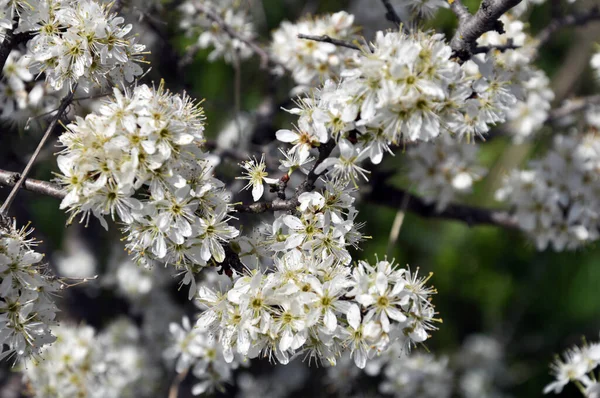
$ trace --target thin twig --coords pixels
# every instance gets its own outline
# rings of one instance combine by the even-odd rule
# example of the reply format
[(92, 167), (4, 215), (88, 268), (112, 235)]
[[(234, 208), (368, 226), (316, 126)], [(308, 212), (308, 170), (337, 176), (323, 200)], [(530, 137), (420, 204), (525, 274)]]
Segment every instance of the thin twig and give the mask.
[(253, 52), (258, 55), (261, 61), (260, 64), (262, 69), (266, 69), (270, 67), (283, 66), (272, 58), (267, 51), (255, 42), (243, 36), (224, 21), (215, 11), (203, 4), (195, 1), (194, 5), (199, 12), (203, 14), (217, 25), (226, 33), (231, 37), (240, 41), (252, 49)]
[(474, 54), (486, 53), (492, 50), (501, 51), (499, 52), (504, 52), (508, 50), (516, 49), (520, 48), (520, 47), (514, 44), (512, 40), (513, 39), (509, 39), (507, 43), (508, 44), (503, 45), (487, 46), (479, 46), (474, 48), (472, 52)]
[(386, 18), (391, 22), (398, 26), (402, 25), (402, 21), (398, 14), (396, 12), (389, 0), (382, 0), (383, 5), (386, 9)]
[(370, 203), (378, 204), (399, 209), (403, 208), (405, 200), (409, 200), (405, 210), (426, 218), (435, 218), (459, 221), (465, 223), (469, 226), (486, 225), (498, 226), (509, 229), (516, 229), (518, 226), (514, 217), (503, 211), (492, 209), (488, 209), (456, 204), (451, 204), (441, 211), (437, 211), (435, 204), (425, 202), (423, 199), (403, 190), (385, 184), (375, 183), (373, 190), (364, 199)]
[(36, 149), (12, 189), (4, 203), (0, 208), (0, 214), (7, 214), (9, 208), (26, 179), (35, 161), (52, 132), (68, 106), (72, 101), (77, 85), (76, 83), (72, 90), (63, 98), (55, 116), (52, 119), (47, 127), (45, 132)]
[(405, 217), (406, 211), (411, 196), (405, 195), (401, 208), (397, 212), (391, 228), (390, 233), (387, 250), (386, 252), (389, 257), (392, 257), (392, 250), (396, 245)]
[(181, 384), (184, 380), (189, 372), (189, 368), (187, 368), (176, 376), (173, 381), (169, 389), (168, 396), (168, 398), (177, 398), (179, 394), (179, 389)]
[(286, 193), (287, 185), (290, 179), (290, 175), (286, 173), (281, 177), (277, 183), (278, 184), (273, 184), (271, 188), (271, 192), (276, 192), (278, 198), (282, 200), (286, 200)]
[(565, 27), (574, 26), (579, 26), (587, 24), (588, 22), (600, 20), (600, 6), (595, 6), (584, 12), (570, 14), (553, 19), (536, 37), (538, 48), (548, 41), (555, 32)]
[(302, 34), (298, 34), (297, 38), (315, 41), (328, 43), (347, 48), (360, 51), (361, 49), (360, 47), (354, 44), (341, 40), (332, 38), (327, 35), (317, 36)]
[(235, 50), (233, 56), (234, 80), (234, 103), (235, 113), (234, 118), (237, 131), (238, 135), (238, 142), (241, 142), (242, 138), (242, 134), (241, 113), (241, 83), (241, 64), (239, 54)]
[(592, 95), (592, 96), (570, 99), (564, 102), (564, 103), (561, 107), (551, 110), (547, 119), (546, 123), (552, 124), (565, 117), (570, 116), (587, 108), (594, 105), (600, 105), (600, 95)]

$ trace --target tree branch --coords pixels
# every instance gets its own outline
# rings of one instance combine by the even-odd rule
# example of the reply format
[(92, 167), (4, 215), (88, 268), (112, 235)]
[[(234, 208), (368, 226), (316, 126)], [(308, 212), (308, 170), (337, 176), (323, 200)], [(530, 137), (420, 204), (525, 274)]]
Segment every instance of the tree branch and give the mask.
[(471, 18), (471, 14), (467, 8), (462, 2), (462, 0), (449, 0), (451, 10), (457, 15), (460, 24), (461, 23), (465, 23)]
[(389, 0), (382, 0), (383, 5), (386, 9), (386, 17), (389, 21), (393, 23), (399, 27), (402, 23), (402, 21), (398, 14), (396, 12)]
[(550, 111), (548, 118), (546, 121), (547, 124), (552, 124), (565, 117), (571, 116), (573, 114), (585, 110), (587, 107), (595, 105), (600, 105), (600, 94), (598, 95), (593, 95), (585, 97), (577, 98), (566, 100), (562, 106), (554, 109)]
[(14, 34), (13, 30), (6, 32), (4, 40), (0, 45), (0, 74), (2, 73), (4, 66), (9, 55), (13, 48), (13, 42)]
[(66, 193), (59, 185), (49, 182), (28, 178), (22, 179), (20, 173), (3, 170), (0, 170), (0, 185), (11, 187), (14, 187), (19, 181), (23, 181), (22, 186), (26, 190), (59, 199), (63, 199), (66, 195)]
[(470, 226), (485, 225), (497, 226), (509, 229), (516, 229), (517, 225), (516, 220), (507, 213), (503, 211), (474, 207), (465, 205), (453, 204), (448, 205), (443, 211), (437, 213), (435, 204), (426, 203), (423, 199), (407, 192), (382, 183), (380, 184), (376, 183), (370, 193), (364, 198), (368, 202), (398, 209), (404, 209), (425, 218), (438, 218), (463, 222)]
[(504, 33), (503, 24), (498, 20), (503, 14), (521, 2), (523, 0), (483, 0), (478, 10), (475, 15), (467, 15), (468, 9), (458, 0), (454, 0), (451, 4), (453, 10), (457, 15), (459, 19), (459, 26), (452, 39), (450, 45), (453, 51), (454, 56), (459, 58), (463, 62), (470, 59), (476, 47), (476, 42), (479, 37), (489, 31), (496, 31), (500, 33)]
[(193, 4), (198, 11), (203, 14), (217, 25), (232, 38), (237, 39), (252, 49), (253, 52), (258, 55), (261, 61), (260, 64), (262, 69), (266, 69), (269, 67), (285, 67), (272, 58), (267, 51), (255, 42), (246, 38), (241, 35), (230, 26), (213, 10), (202, 3), (196, 2)]
[(298, 34), (298, 38), (303, 39), (315, 41), (328, 43), (347, 48), (360, 51), (361, 49), (360, 47), (354, 44), (345, 41), (332, 38), (327, 35), (317, 36), (301, 34)]
[(17, 47), (20, 44), (25, 42), (31, 38), (31, 34), (27, 32), (16, 34), (14, 32), (14, 27), (13, 30), (6, 32), (4, 41), (0, 45), (0, 75), (6, 63), (6, 61), (11, 51)]
[(55, 116), (52, 119), (47, 127), (45, 132), (37, 147), (17, 181), (16, 180), (13, 188), (0, 208), (0, 214), (6, 215), (10, 206), (14, 200), (19, 190), (22, 186), (35, 162), (35, 161), (52, 132), (68, 106), (71, 102), (75, 93), (77, 86), (77, 82), (70, 92), (63, 98)]
[(594, 6), (589, 10), (584, 12), (571, 14), (556, 18), (551, 21), (536, 37), (538, 48), (548, 41), (555, 32), (565, 27), (572, 26), (579, 26), (587, 24), (588, 22), (600, 20), (600, 6)]
[[(483, 225), (489, 225), (512, 229), (517, 228), (517, 223), (508, 213), (499, 210), (479, 208), (465, 205), (451, 204), (444, 211), (436, 212), (435, 205), (426, 203), (423, 199), (407, 192), (375, 181), (372, 191), (364, 197), (364, 201), (398, 209), (404, 209), (425, 218), (437, 218), (464, 222), (470, 226)], [(274, 211), (287, 211), (295, 209), (299, 204), (297, 195), (287, 200), (276, 199), (272, 201), (262, 201), (247, 205), (239, 204), (235, 206), (236, 211), (255, 214)], [(26, 178), (22, 187), (30, 191), (59, 199), (65, 198), (66, 193), (61, 187), (54, 183)], [(0, 185), (14, 186), (20, 178), (19, 173), (4, 170), (0, 170)]]
[(507, 43), (508, 44), (503, 45), (491, 46), (478, 46), (473, 49), (473, 54), (486, 53), (492, 50), (496, 50), (502, 52), (513, 49), (517, 49), (521, 47), (514, 45), (512, 39), (509, 39)]
[(298, 200), (299, 197), (302, 193), (314, 190), (315, 185), (320, 175), (315, 173), (315, 169), (328, 157), (336, 146), (336, 143), (332, 138), (326, 143), (319, 145), (319, 156), (312, 168), (303, 182), (296, 188), (294, 196), (289, 199), (282, 199), (278, 198), (272, 201), (262, 201), (253, 203), (248, 205), (243, 203), (235, 205), (234, 208), (237, 212), (252, 213), (256, 214), (271, 211), (289, 211), (294, 209), (300, 204)]

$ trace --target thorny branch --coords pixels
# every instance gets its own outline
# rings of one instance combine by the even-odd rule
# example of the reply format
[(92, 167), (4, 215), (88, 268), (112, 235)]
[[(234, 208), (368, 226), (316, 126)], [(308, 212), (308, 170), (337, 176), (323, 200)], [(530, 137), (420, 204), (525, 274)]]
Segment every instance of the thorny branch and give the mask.
[(47, 127), (45, 132), (36, 149), (32, 155), (26, 166), (15, 183), (11, 191), (1, 207), (0, 208), (0, 214), (6, 214), (10, 206), (14, 200), (19, 190), (24, 183), (34, 163), (46, 142), (49, 137), (68, 106), (70, 105), (76, 90), (78, 84), (75, 84), (71, 91), (63, 98), (55, 116), (52, 119)]
[(600, 6), (595, 6), (584, 12), (570, 14), (553, 19), (536, 37), (538, 47), (539, 47), (546, 43), (556, 31), (569, 26), (580, 26), (592, 21), (600, 21)]
[(479, 37), (489, 31), (497, 31), (504, 34), (504, 28), (499, 19), (503, 14), (521, 2), (523, 0), (483, 0), (477, 12), (472, 16), (460, 0), (449, 0), (452, 9), (458, 17), (459, 21), (459, 25), (451, 41), (450, 45), (455, 56), (463, 62), (469, 60), (476, 48), (476, 42)]

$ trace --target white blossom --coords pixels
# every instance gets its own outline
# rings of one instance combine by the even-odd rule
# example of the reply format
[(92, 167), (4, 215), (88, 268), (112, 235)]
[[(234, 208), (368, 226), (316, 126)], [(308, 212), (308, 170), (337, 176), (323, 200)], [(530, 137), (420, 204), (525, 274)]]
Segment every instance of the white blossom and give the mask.
[(252, 195), (254, 201), (257, 201), (263, 196), (264, 190), (263, 182), (270, 184), (276, 184), (279, 180), (271, 178), (267, 178), (268, 174), (265, 170), (266, 166), (264, 157), (264, 153), (260, 161), (253, 159), (241, 163), (241, 165), (245, 170), (245, 176), (237, 178), (250, 180), (244, 188), (245, 189), (252, 187)]
[(123, 25), (124, 19), (111, 10), (111, 5), (100, 3), (92, 0), (80, 1), (73, 0), (57, 2), (46, 0), (34, 0), (33, 4), (23, 2), (16, 32), (30, 32), (34, 35), (27, 43), (27, 57), (30, 64), (30, 70), (35, 74), (44, 73), (48, 82), (56, 91), (65, 86), (72, 88), (76, 83), (87, 92), (93, 87), (104, 87), (109, 83), (132, 82), (135, 77), (141, 75), (143, 70), (139, 63), (143, 62), (145, 46), (136, 42), (136, 38), (131, 34), (132, 24)]
[(474, 144), (458, 141), (448, 136), (444, 136), (431, 143), (421, 143), (410, 148), (407, 152), (409, 160), (409, 178), (426, 201), (436, 203), (436, 210), (441, 211), (460, 194), (470, 193), (474, 182), (478, 180), (485, 174), (485, 169), (477, 165), (477, 155), (478, 147)]
[(63, 286), (62, 282), (52, 276), (46, 266), (42, 263), (43, 255), (34, 250), (38, 242), (28, 236), (34, 231), (26, 228), (17, 229), (15, 219), (11, 222), (7, 220), (4, 226), (4, 220), (0, 220), (0, 343), (2, 347), (0, 359), (7, 358), (14, 362), (23, 359), (28, 359), (39, 355), (44, 346), (54, 342), (56, 337), (51, 334), (51, 327), (56, 324), (56, 314), (57, 310), (53, 297)]
[(598, 211), (597, 193), (599, 188), (597, 175), (598, 157), (600, 147), (596, 136), (593, 132), (579, 137), (575, 135), (555, 135), (553, 147), (543, 158), (530, 163), (530, 168), (522, 171), (514, 170), (505, 178), (504, 186), (496, 192), (497, 200), (506, 201), (512, 205), (515, 218), (520, 228), (527, 232), (534, 239), (539, 250), (544, 250), (550, 243), (556, 251), (575, 249), (598, 238)]
[[(183, 282), (191, 285), (190, 296), (194, 294), (194, 274), (211, 259), (221, 263), (225, 256), (222, 245), (238, 235), (238, 231), (229, 225), (227, 196), (220, 181), (212, 177), (212, 165), (200, 147), (204, 141), (204, 111), (188, 97), (175, 95), (165, 90), (162, 84), (153, 89), (145, 85), (135, 87), (131, 92), (114, 89), (114, 99), (108, 101), (95, 113), (90, 114), (84, 119), (78, 118), (59, 139), (64, 147), (57, 160), (61, 171), (59, 181), (66, 187), (67, 195), (60, 205), (71, 213), (71, 219), (80, 214), (83, 222), (92, 214), (107, 228), (104, 216), (110, 215), (113, 220), (122, 222), (127, 236), (128, 248), (142, 265), (151, 266), (154, 259), (169, 264), (185, 275)], [(140, 200), (134, 196), (144, 193)]]
[[(330, 256), (321, 262), (315, 262), (306, 254), (294, 248), (275, 260), (275, 268), (270, 272), (253, 271), (237, 278), (232, 289), (220, 293), (204, 288), (197, 300), (208, 308), (199, 318), (197, 326), (201, 331), (210, 330), (226, 351), (236, 352), (244, 357), (253, 358), (261, 356), (286, 364), (294, 355), (303, 355), (325, 362), (334, 363), (336, 357), (343, 351), (350, 351), (357, 366), (364, 367), (368, 358), (385, 350), (390, 343), (401, 336), (408, 336), (403, 342), (408, 346), (424, 340), (428, 335), (418, 336), (417, 329), (433, 330), (432, 307), (427, 298), (434, 290), (414, 288), (424, 282), (419, 279), (404, 279), (404, 270), (392, 270), (391, 264), (386, 268), (379, 263), (374, 268), (363, 261), (353, 272)], [(381, 291), (393, 296), (384, 304), (381, 296), (376, 296), (375, 301), (365, 299), (365, 294)], [(389, 277), (382, 281), (376, 270), (387, 269)], [(234, 358), (230, 353), (224, 357), (229, 362)]]

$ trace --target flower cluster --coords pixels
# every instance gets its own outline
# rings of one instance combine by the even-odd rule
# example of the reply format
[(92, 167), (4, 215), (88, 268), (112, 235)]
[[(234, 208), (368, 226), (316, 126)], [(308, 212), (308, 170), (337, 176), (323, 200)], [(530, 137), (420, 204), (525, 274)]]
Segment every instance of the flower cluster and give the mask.
[(104, 4), (91, 0), (71, 0), (65, 1), (36, 0), (27, 2), (8, 2), (17, 5), (18, 11), (13, 11), (14, 16), (19, 15), (18, 25), (15, 32), (29, 32), (33, 36), (27, 43), (30, 70), (35, 74), (44, 73), (47, 80), (54, 89), (59, 90), (65, 85), (71, 87), (77, 82), (86, 92), (93, 86), (103, 87), (109, 82), (133, 81), (134, 77), (142, 74), (143, 70), (139, 64), (142, 60), (145, 46), (137, 43), (135, 38), (130, 33), (132, 25), (123, 25), (124, 19), (111, 11), (111, 5)]
[(362, 239), (362, 235), (359, 231), (363, 224), (354, 222), (357, 212), (353, 205), (355, 199), (351, 196), (352, 190), (346, 189), (343, 183), (328, 181), (320, 192), (306, 192), (301, 194), (298, 199), (300, 204), (297, 209), (296, 215), (281, 215), (275, 219), (264, 241), (268, 245), (268, 249), (283, 254), (291, 250), (301, 249), (307, 257), (313, 257), (318, 260), (325, 260), (332, 259), (347, 266), (352, 260), (348, 248), (357, 245)]
[(28, 98), (28, 93), (26, 89), (26, 83), (33, 80), (33, 76), (29, 70), (29, 63), (27, 58), (23, 57), (19, 51), (13, 49), (7, 58), (2, 73), (2, 81), (0, 81), (0, 90), (1, 94), (0, 99), (2, 106), (2, 117), (5, 118), (18, 109), (22, 109), (27, 106)]
[(559, 135), (555, 137), (552, 150), (542, 159), (531, 162), (529, 170), (513, 170), (505, 180), (504, 185), (496, 194), (498, 200), (505, 200), (512, 206), (515, 218), (520, 228), (529, 233), (535, 239), (538, 250), (544, 250), (550, 242), (555, 250), (574, 249), (594, 240), (598, 239), (598, 226), (600, 211), (600, 202), (598, 202), (598, 193), (600, 189), (600, 180), (598, 176), (600, 153), (600, 141), (594, 132), (580, 136), (574, 135)]
[(233, 37), (218, 24), (206, 16), (202, 9), (205, 8), (221, 18), (226, 26), (235, 32), (237, 36), (249, 41), (254, 39), (255, 34), (254, 27), (240, 1), (236, 0), (187, 0), (180, 6), (183, 16), (179, 26), (186, 31), (186, 35), (198, 35), (197, 44), (199, 48), (214, 48), (207, 58), (212, 61), (222, 58), (229, 63), (235, 63), (240, 60), (250, 58), (253, 53), (250, 47), (239, 38)]
[(312, 148), (323, 145), (332, 138), (339, 144), (340, 154), (324, 161), (314, 172), (320, 173), (328, 169), (329, 177), (354, 181), (358, 175), (366, 179), (366, 171), (358, 165), (368, 156), (375, 165), (381, 162), (384, 152), (391, 152), (390, 147), (408, 141), (429, 141), (443, 133), (469, 137), (486, 133), (490, 124), (504, 122), (506, 114), (516, 101), (509, 73), (496, 66), (492, 57), (477, 58), (461, 66), (450, 59), (452, 51), (440, 35), (429, 35), (421, 32), (409, 35), (401, 32), (378, 33), (372, 51), (366, 51), (357, 59), (358, 67), (343, 71), (344, 78), (339, 84), (330, 81), (310, 96), (297, 101), (297, 107), (289, 111), (300, 116), (296, 131), (282, 130), (277, 133), (278, 140), (294, 144), (289, 153), (305, 160)]
[[(519, 100), (513, 108), (509, 109), (507, 116), (509, 123), (505, 131), (512, 136), (515, 142), (521, 142), (530, 137), (540, 128), (547, 119), (554, 95), (549, 86), (549, 80), (544, 72), (531, 64), (536, 55), (535, 41), (523, 31), (525, 24), (510, 14), (505, 14), (500, 19), (504, 27), (504, 33), (499, 33), (495, 31), (488, 32), (481, 36), (477, 43), (481, 46), (486, 46), (490, 48), (488, 55), (493, 56), (500, 68), (506, 71), (510, 75), (509, 79), (515, 85), (519, 83), (519, 87), (514, 86), (514, 91)], [(501, 50), (496, 48), (503, 47), (515, 47)], [(480, 54), (475, 57), (482, 57)]]
[(593, 343), (584, 343), (582, 347), (573, 347), (564, 352), (562, 358), (558, 357), (551, 365), (551, 372), (556, 380), (549, 384), (544, 389), (545, 394), (552, 392), (556, 394), (561, 393), (564, 387), (571, 382), (575, 384), (585, 398), (600, 398), (600, 384), (597, 380), (594, 370), (600, 365), (600, 342)]
[(419, 278), (416, 272), (397, 268), (389, 261), (379, 261), (374, 266), (362, 261), (352, 270), (329, 257), (321, 262), (296, 250), (291, 250), (281, 257), (276, 257), (273, 272), (253, 271), (238, 278), (232, 288), (223, 294), (204, 287), (200, 288), (198, 300), (208, 308), (197, 321), (197, 328), (211, 331), (222, 345), (225, 361), (233, 361), (235, 351), (245, 357), (252, 358), (261, 356), (287, 364), (293, 355), (303, 355), (307, 358), (334, 364), (343, 351), (350, 351), (357, 367), (364, 368), (368, 358), (386, 349), (390, 342), (401, 340), (406, 348), (426, 340), (433, 325), (435, 312), (429, 299), (434, 290), (426, 285), (428, 278)]
[(477, 165), (477, 157), (478, 147), (474, 144), (461, 143), (448, 135), (444, 135), (433, 142), (421, 143), (410, 148), (407, 152), (409, 160), (409, 170), (408, 175), (412, 183), (416, 185), (417, 191), (424, 196), (424, 200), (431, 203), (436, 202), (436, 211), (441, 211), (454, 199), (456, 195), (470, 193), (474, 182), (481, 178), (484, 173), (485, 169)]
[(223, 392), (225, 384), (231, 384), (233, 380), (233, 371), (240, 366), (240, 360), (225, 360), (223, 349), (219, 341), (208, 333), (197, 327), (192, 327), (188, 318), (184, 318), (181, 325), (177, 323), (171, 323), (169, 328), (173, 344), (163, 353), (167, 359), (176, 359), (175, 371), (181, 373), (191, 368), (197, 382), (192, 388), (192, 394), (197, 395), (214, 392), (215, 390)]
[(301, 88), (311, 87), (330, 79), (338, 79), (341, 71), (346, 69), (354, 63), (356, 51), (329, 43), (298, 38), (299, 34), (315, 36), (326, 36), (335, 39), (351, 42), (357, 38), (355, 34), (357, 29), (353, 26), (354, 16), (342, 11), (334, 14), (313, 17), (309, 16), (294, 23), (284, 21), (278, 29), (273, 32), (270, 51), (274, 59), (285, 66), (292, 74), (295, 81)]
[(150, 267), (152, 259), (172, 265), (186, 275), (182, 283), (191, 285), (190, 296), (195, 292), (194, 273), (212, 259), (220, 264), (226, 256), (222, 244), (238, 235), (238, 230), (228, 225), (228, 196), (222, 182), (212, 177), (212, 164), (202, 150), (204, 123), (203, 110), (188, 97), (176, 95), (164, 90), (162, 82), (159, 87), (153, 89), (145, 85), (135, 87), (132, 92), (121, 93), (118, 89), (113, 90), (115, 97), (104, 104), (97, 113), (93, 113), (67, 126), (68, 130), (59, 139), (64, 147), (57, 161), (60, 169), (59, 181), (65, 186), (67, 193), (60, 206), (71, 212), (71, 220), (80, 213), (83, 221), (93, 214), (107, 227), (104, 216), (116, 217), (125, 224), (124, 230), (127, 234), (128, 248), (140, 263)]
[(245, 170), (245, 176), (237, 177), (239, 179), (245, 179), (249, 181), (244, 189), (252, 187), (252, 195), (254, 201), (258, 201), (263, 196), (264, 190), (263, 182), (270, 184), (275, 184), (278, 180), (267, 177), (268, 173), (265, 171), (266, 167), (264, 156), (264, 154), (260, 161), (253, 159), (241, 163), (241, 165)]
[(592, 104), (586, 108), (584, 112), (584, 117), (586, 124), (592, 128), (595, 128), (596, 130), (600, 130), (600, 104)]
[(98, 335), (91, 326), (80, 326), (62, 325), (53, 330), (58, 340), (51, 346), (43, 350), (40, 359), (30, 362), (24, 369), (24, 377), (32, 396), (61, 398), (74, 397), (87, 397), (94, 398), (121, 397), (126, 398), (159, 396), (157, 380), (162, 376), (162, 370), (157, 362), (150, 359), (148, 352), (142, 348), (140, 332), (129, 320), (122, 319), (116, 321)]
[(29, 236), (33, 230), (17, 229), (16, 221), (10, 222), (0, 218), (0, 331), (0, 343), (2, 347), (0, 359), (8, 358), (17, 360), (38, 355), (43, 345), (52, 343), (55, 339), (50, 330), (51, 326), (55, 324), (55, 318), (57, 310), (52, 295), (62, 288), (62, 284), (51, 275), (42, 262), (43, 255), (35, 251), (36, 241)]
[(0, 0), (0, 44), (4, 42), (6, 35), (7, 31), (10, 31), (13, 27), (15, 16), (19, 13), (20, 9), (26, 6), (26, 1), (18, 0)]
[(514, 108), (509, 112), (508, 117), (509, 122), (504, 131), (508, 132), (512, 136), (515, 143), (520, 143), (529, 138), (541, 128), (548, 118), (552, 100), (554, 99), (554, 93), (549, 87), (549, 80), (545, 73), (541, 70), (533, 70), (529, 79), (522, 82), (522, 87), (525, 93), (525, 97), (522, 101), (518, 101)]
[(48, 114), (57, 108), (62, 93), (56, 91), (50, 87), (48, 83), (39, 81), (32, 83), (34, 77), (29, 69), (31, 61), (30, 56), (17, 50), (12, 50), (6, 60), (2, 73), (2, 80), (0, 80), (0, 118), (17, 122), (21, 122), (31, 117)]
[(501, 397), (506, 396), (500, 392), (502, 388), (515, 382), (511, 377), (503, 355), (503, 345), (496, 339), (490, 336), (477, 334), (469, 336), (464, 341), (460, 350), (453, 355), (453, 366), (459, 375), (457, 388), (463, 398), (488, 398)]
[(452, 391), (452, 375), (448, 368), (448, 358), (442, 358), (438, 359), (431, 354), (416, 353), (400, 360), (391, 361), (384, 371), (384, 379), (379, 388), (382, 393), (391, 395), (398, 398), (408, 398), (417, 396), (421, 398), (450, 398)]
[[(502, 356), (502, 346), (492, 337), (484, 335), (470, 335), (459, 349), (448, 356), (436, 357), (430, 353), (415, 351), (405, 356), (403, 345), (396, 342), (390, 344), (388, 350), (368, 361), (363, 374), (352, 362), (348, 355), (342, 356), (335, 366), (327, 368), (324, 383), (329, 391), (334, 391), (337, 396), (354, 396), (362, 392), (360, 378), (366, 376), (371, 377), (366, 380), (369, 385), (374, 378), (379, 381), (379, 391), (384, 394), (396, 397), (437, 397), (488, 398), (503, 397), (502, 388), (511, 383)], [(355, 379), (354, 383), (347, 382)]]

